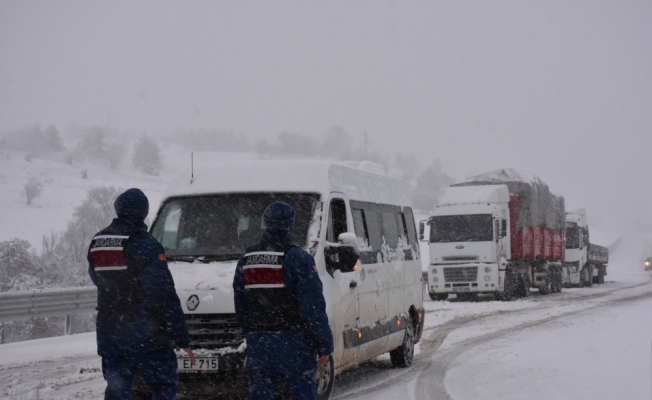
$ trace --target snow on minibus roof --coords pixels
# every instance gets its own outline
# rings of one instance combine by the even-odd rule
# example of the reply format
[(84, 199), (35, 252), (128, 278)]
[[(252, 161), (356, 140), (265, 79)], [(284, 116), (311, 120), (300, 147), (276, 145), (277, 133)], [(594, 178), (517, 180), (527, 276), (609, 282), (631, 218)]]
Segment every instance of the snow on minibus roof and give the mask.
[(498, 203), (509, 203), (509, 192), (507, 186), (503, 184), (499, 185), (473, 186), (455, 186), (446, 188), (442, 194), (439, 203), (440, 206), (461, 204), (475, 204)]
[(409, 185), (401, 179), (395, 178), (382, 173), (382, 166), (368, 162), (343, 162), (304, 160), (244, 160), (240, 162), (224, 162), (204, 160), (194, 164), (194, 178), (191, 184), (190, 171), (174, 179), (164, 194), (163, 199), (171, 197), (222, 193), (269, 192), (290, 192), (317, 193), (325, 197), (332, 192), (343, 192), (352, 200), (410, 206), (409, 193)]

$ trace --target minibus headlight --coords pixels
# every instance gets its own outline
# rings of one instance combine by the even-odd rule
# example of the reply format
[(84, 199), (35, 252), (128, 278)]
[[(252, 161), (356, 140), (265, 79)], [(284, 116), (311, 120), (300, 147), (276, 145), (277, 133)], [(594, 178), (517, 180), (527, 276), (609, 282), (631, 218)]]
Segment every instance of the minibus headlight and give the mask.
[[(438, 270), (435, 268), (433, 268), (432, 271), (433, 274), (437, 274)], [(648, 265), (648, 263), (645, 264)]]
[(486, 275), (484, 278), (485, 281), (488, 282), (492, 279), (491, 278), (489, 275)]
[(434, 277), (433, 280), (435, 282), (439, 282), (439, 278), (438, 277)]
[(485, 273), (489, 273), (491, 272), (491, 268), (490, 267), (486, 267), (485, 269)]

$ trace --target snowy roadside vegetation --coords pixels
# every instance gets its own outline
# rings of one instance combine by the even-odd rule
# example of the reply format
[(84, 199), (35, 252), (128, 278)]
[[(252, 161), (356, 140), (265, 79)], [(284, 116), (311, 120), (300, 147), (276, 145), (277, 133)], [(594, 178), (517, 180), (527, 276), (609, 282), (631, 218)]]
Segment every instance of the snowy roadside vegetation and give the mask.
[[(92, 284), (87, 274), (86, 250), (93, 234), (109, 224), (114, 215), (113, 201), (121, 191), (130, 187), (140, 187), (150, 199), (150, 216), (146, 222), (151, 223), (158, 207), (163, 191), (173, 176), (190, 171), (190, 152), (206, 153), (210, 159), (224, 160), (297, 158), (351, 160), (370, 160), (380, 163), (388, 173), (411, 182), (414, 207), (424, 215), (434, 208), (440, 188), (453, 182), (436, 159), (424, 168), (416, 157), (399, 153), (392, 157), (375, 151), (373, 143), (362, 136), (356, 138), (341, 127), (333, 127), (316, 136), (287, 132), (278, 133), (275, 140), (250, 140), (245, 135), (217, 129), (181, 130), (174, 135), (165, 137), (138, 135), (98, 126), (84, 128), (70, 125), (64, 131), (50, 125), (43, 130), (38, 124), (0, 135), (0, 216), (4, 226), (0, 233), (0, 292), (61, 287), (87, 286)], [(62, 335), (64, 316), (0, 323), (0, 343)], [(78, 333), (94, 330), (93, 315), (73, 315), (73, 332)]]

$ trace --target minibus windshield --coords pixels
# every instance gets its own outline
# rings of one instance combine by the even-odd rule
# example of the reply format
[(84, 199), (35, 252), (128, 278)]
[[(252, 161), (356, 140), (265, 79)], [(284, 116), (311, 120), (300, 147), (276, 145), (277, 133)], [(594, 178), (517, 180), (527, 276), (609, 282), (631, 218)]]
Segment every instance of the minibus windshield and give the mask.
[(264, 229), (262, 214), (269, 204), (276, 201), (283, 201), (293, 206), (295, 210), (295, 226), (292, 234), (295, 244), (305, 248), (309, 225), (320, 196), (313, 193), (227, 193), (211, 195), (173, 198), (165, 202), (152, 228), (152, 234), (165, 248), (167, 259), (173, 261), (223, 261), (239, 259), (247, 247), (257, 243), (261, 240)]
[(482, 214), (478, 215), (463, 215), (443, 216), (433, 217), (430, 223), (431, 227), (430, 232), (430, 242), (434, 243), (449, 242), (468, 242), (491, 241), (493, 238), (493, 231), (492, 216), (488, 214)]

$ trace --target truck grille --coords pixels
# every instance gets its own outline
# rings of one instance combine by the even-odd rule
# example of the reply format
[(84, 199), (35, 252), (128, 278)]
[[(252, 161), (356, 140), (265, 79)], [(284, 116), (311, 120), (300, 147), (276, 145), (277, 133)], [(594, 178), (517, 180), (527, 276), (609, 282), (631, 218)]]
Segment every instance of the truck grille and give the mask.
[(443, 268), (444, 272), (444, 276), (445, 282), (472, 282), (477, 281), (477, 273), (478, 267), (450, 267), (448, 268)]
[(443, 262), (444, 261), (474, 261), (479, 260), (479, 256), (451, 256), (447, 257), (442, 257)]
[(227, 347), (237, 347), (245, 340), (235, 314), (186, 314), (185, 318), (193, 348), (216, 349)]

